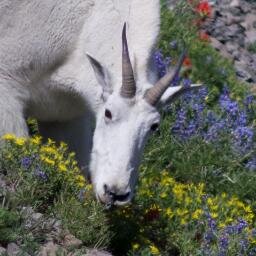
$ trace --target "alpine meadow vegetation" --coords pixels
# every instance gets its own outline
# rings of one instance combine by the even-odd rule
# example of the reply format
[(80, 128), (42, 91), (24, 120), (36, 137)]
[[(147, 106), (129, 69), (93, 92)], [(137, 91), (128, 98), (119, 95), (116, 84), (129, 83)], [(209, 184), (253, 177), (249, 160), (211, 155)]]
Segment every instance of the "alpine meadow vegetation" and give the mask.
[(174, 66), (181, 51), (186, 47), (189, 54), (183, 64), (183, 71), (172, 86), (179, 84), (189, 87), (192, 82), (205, 84), (200, 89), (184, 94), (162, 111), (162, 122), (158, 132), (154, 134), (147, 145), (140, 170), (136, 196), (131, 204), (123, 207), (106, 209), (95, 200), (91, 186), (81, 173), (76, 162), (74, 153), (68, 152), (68, 146), (63, 143), (58, 144), (51, 140), (44, 142), (37, 132), (36, 121), (28, 120), (34, 134), (30, 139), (18, 138), (11, 134), (4, 135), (0, 140), (4, 142), (0, 152), (0, 173), (16, 192), (4, 191), (0, 186), (0, 246), (18, 240), (25, 244), (30, 239), (30, 246), (24, 246), (24, 252), (35, 253), (45, 236), (29, 236), (30, 232), (23, 223), (21, 212), (23, 206), (30, 206), (37, 211), (61, 220), (63, 226), (83, 242), (84, 246), (92, 248), (104, 248), (116, 255), (142, 256), (157, 255), (191, 255), (195, 256), (240, 255), (256, 255), (256, 104), (256, 96), (251, 93), (248, 86), (238, 81), (232, 64), (211, 47), (208, 36), (200, 31), (200, 24), (211, 15), (211, 7), (207, 1), (190, 1), (182, 0), (174, 10), (170, 11), (163, 0), (162, 4), (160, 41), (154, 54), (154, 60), (160, 78), (164, 75), (170, 66)]

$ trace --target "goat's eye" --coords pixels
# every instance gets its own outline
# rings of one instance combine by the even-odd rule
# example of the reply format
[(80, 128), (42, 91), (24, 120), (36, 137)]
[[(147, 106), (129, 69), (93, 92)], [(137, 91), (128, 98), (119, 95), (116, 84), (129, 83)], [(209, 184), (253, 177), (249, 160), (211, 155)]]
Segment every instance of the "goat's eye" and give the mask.
[(112, 118), (112, 114), (110, 110), (106, 109), (105, 112), (105, 117), (111, 120)]
[(154, 123), (151, 127), (151, 131), (153, 131), (153, 132), (158, 130), (159, 126), (159, 124), (158, 123)]

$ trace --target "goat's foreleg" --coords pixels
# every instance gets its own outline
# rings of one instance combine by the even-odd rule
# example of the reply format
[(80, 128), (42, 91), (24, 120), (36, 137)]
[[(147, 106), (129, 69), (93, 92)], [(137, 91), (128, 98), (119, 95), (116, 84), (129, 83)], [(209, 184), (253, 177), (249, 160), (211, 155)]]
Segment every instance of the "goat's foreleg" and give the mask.
[(11, 133), (19, 137), (27, 137), (28, 135), (28, 129), (24, 115), (24, 107), (22, 103), (21, 96), (18, 92), (7, 85), (4, 85), (0, 83), (0, 136), (5, 135), (3, 134)]

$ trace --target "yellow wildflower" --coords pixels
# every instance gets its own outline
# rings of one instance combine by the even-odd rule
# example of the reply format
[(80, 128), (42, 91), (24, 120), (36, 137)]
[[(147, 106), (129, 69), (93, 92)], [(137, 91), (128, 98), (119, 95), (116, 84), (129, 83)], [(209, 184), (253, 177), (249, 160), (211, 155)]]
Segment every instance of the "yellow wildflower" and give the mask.
[(45, 146), (41, 148), (41, 152), (43, 152), (49, 154), (57, 154), (57, 151), (55, 147), (51, 146)]
[(187, 220), (185, 218), (181, 218), (180, 223), (182, 225), (186, 225), (187, 224)]
[(67, 168), (65, 164), (60, 163), (58, 166), (58, 169), (62, 172), (66, 172), (67, 170)]
[(86, 187), (87, 190), (90, 191), (92, 190), (93, 186), (90, 184), (89, 183)]
[(24, 145), (26, 140), (23, 138), (18, 138), (15, 140), (15, 144), (19, 146), (23, 146)]
[(85, 183), (83, 182), (79, 182), (77, 183), (78, 187), (83, 188), (85, 185)]
[(224, 200), (227, 196), (227, 195), (224, 191), (221, 195), (221, 196)]
[(5, 140), (14, 140), (16, 138), (15, 135), (11, 134), (6, 134), (1, 137)]
[(225, 223), (228, 224), (233, 222), (233, 218), (229, 217), (227, 219), (226, 217)]
[(211, 206), (214, 204), (213, 199), (209, 197), (208, 199), (207, 197), (207, 203), (210, 207)]
[(134, 250), (138, 250), (140, 246), (138, 243), (134, 243), (133, 245), (132, 243), (132, 249)]
[(80, 175), (77, 175), (76, 178), (77, 181), (81, 182), (85, 182), (85, 180), (84, 176)]
[(32, 137), (31, 140), (32, 144), (39, 145), (41, 144), (42, 137), (40, 136), (34, 136), (36, 137)]
[(225, 223), (221, 222), (218, 224), (219, 229), (220, 228), (224, 228), (226, 226)]
[(169, 218), (173, 218), (174, 214), (174, 213), (170, 207), (169, 206), (166, 210), (166, 214)]
[(163, 186), (169, 186), (174, 184), (175, 182), (173, 178), (172, 177), (166, 176), (164, 175), (162, 179), (161, 180), (160, 184)]
[(49, 157), (41, 156), (41, 160), (46, 163), (50, 165), (54, 165), (55, 163), (55, 161), (48, 158)]
[(244, 206), (244, 211), (247, 213), (252, 213), (252, 210), (250, 205), (246, 205), (248, 206)]
[(251, 223), (254, 218), (254, 214), (252, 213), (247, 214), (245, 217), (244, 215), (244, 219), (248, 222)]
[(192, 198), (191, 198), (188, 196), (186, 196), (185, 199), (185, 204), (188, 205), (192, 203)]
[(176, 213), (178, 216), (183, 216), (187, 214), (188, 212), (188, 210), (186, 209), (177, 208)]
[(217, 211), (218, 209), (218, 205), (211, 205), (210, 208), (212, 211)]
[(212, 218), (216, 219), (218, 217), (218, 213), (216, 212), (211, 212), (210, 214)]
[(60, 148), (66, 150), (68, 147), (66, 143), (62, 142), (60, 142)]
[(161, 198), (163, 199), (167, 197), (167, 193), (166, 192), (162, 192), (160, 195)]
[(192, 213), (192, 219), (198, 220), (201, 216), (203, 212), (202, 209), (198, 209)]
[(150, 247), (149, 245), (150, 251), (153, 255), (160, 255), (160, 251), (159, 250), (155, 245), (151, 245)]
[(184, 194), (185, 194), (184, 189), (185, 186), (182, 184), (176, 183), (178, 184), (175, 184), (172, 190), (175, 196), (178, 201), (182, 201)]

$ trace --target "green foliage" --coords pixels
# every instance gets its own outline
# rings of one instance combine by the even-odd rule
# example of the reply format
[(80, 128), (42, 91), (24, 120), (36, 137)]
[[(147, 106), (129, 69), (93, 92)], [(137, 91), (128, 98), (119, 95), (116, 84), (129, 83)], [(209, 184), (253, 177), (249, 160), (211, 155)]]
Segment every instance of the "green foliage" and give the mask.
[(65, 227), (73, 234), (79, 239), (85, 243), (89, 247), (100, 248), (104, 248), (108, 245), (110, 241), (112, 236), (108, 230), (108, 225), (102, 208), (94, 201), (87, 200), (83, 205), (74, 198), (66, 198), (65, 203), (60, 202), (55, 205), (56, 214), (62, 221)]
[(112, 237), (102, 205), (98, 204), (94, 199), (91, 185), (87, 184), (84, 177), (78, 168), (74, 153), (68, 153), (67, 146), (63, 143), (56, 145), (54, 141), (49, 140), (46, 144), (42, 144), (40, 136), (33, 137), (29, 139), (17, 138), (11, 134), (3, 135), (4, 145), (1, 149), (0, 156), (0, 171), (11, 186), (15, 187), (15, 193), (4, 197), (3, 202), (11, 207), (11, 211), (4, 210), (1, 212), (3, 216), (0, 220), (4, 221), (2, 225), (0, 224), (1, 235), (6, 239), (6, 243), (19, 238), (22, 242), (22, 246), (24, 251), (32, 253), (36, 251), (39, 242), (44, 239), (44, 230), (38, 229), (24, 232), (25, 227), (21, 225), (19, 232), (15, 237), (15, 225), (13, 211), (19, 212), (25, 206), (29, 206), (49, 217), (53, 215), (56, 218), (61, 218), (64, 228), (66, 228), (78, 238), (82, 240), (84, 244), (89, 247), (102, 248), (106, 247)]
[(7, 243), (15, 241), (15, 239), (17, 239), (19, 231), (20, 221), (20, 217), (18, 213), (14, 211), (9, 210), (4, 208), (0, 208), (0, 244), (7, 244)]
[[(208, 42), (204, 40), (200, 40), (199, 33), (196, 23), (199, 21), (199, 17), (193, 10), (186, 0), (182, 0), (174, 10), (172, 11), (165, 7), (167, 1), (162, 1), (161, 22), (160, 38), (158, 47), (160, 48), (165, 56), (171, 56), (175, 59), (185, 46), (188, 51), (188, 55), (192, 63), (192, 69), (189, 76), (194, 82), (199, 81), (207, 85), (210, 90), (210, 102), (214, 102), (224, 85), (228, 85), (232, 90), (232, 92), (236, 98), (242, 99), (247, 90), (245, 85), (237, 81), (234, 68), (230, 61), (221, 56), (220, 53), (213, 49)], [(172, 42), (177, 42), (177, 47), (173, 47)]]
[(253, 43), (252, 43), (248, 46), (248, 50), (253, 53), (256, 53), (256, 41)]

